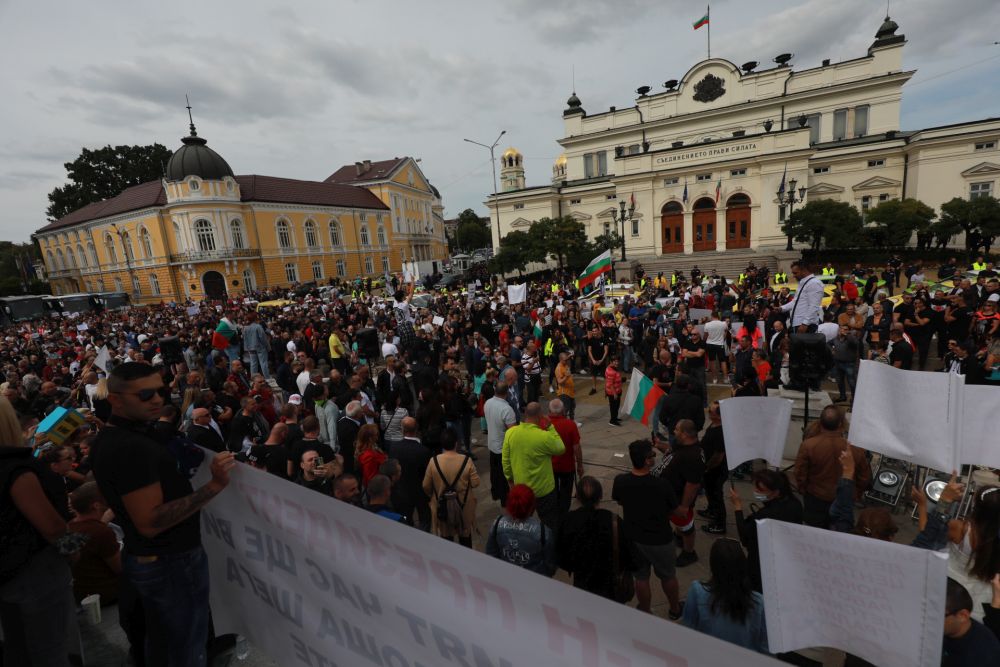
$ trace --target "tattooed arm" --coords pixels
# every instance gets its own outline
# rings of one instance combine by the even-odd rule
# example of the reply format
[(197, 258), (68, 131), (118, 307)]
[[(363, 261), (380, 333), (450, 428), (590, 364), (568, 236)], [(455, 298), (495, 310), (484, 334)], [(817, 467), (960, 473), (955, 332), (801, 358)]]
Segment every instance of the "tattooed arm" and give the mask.
[(163, 502), (162, 486), (157, 482), (124, 495), (122, 499), (127, 513), (140, 534), (147, 538), (151, 538), (178, 524), (199, 510), (226, 487), (229, 480), (229, 470), (236, 464), (232, 452), (223, 452), (215, 456), (211, 465), (213, 479), (187, 496), (168, 502)]

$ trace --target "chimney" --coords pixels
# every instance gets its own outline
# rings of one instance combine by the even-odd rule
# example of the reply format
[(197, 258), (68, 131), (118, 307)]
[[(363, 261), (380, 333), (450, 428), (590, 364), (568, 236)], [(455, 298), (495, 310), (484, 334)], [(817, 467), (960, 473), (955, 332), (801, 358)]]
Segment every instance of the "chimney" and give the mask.
[(363, 173), (363, 164), (360, 162), (355, 162), (356, 175), (359, 176)]
[(370, 170), (371, 168), (371, 161), (366, 159), (363, 162), (364, 171), (366, 172)]
[(829, 66), (831, 61), (829, 60), (831, 59), (824, 59), (822, 62), (822, 66), (825, 67)]

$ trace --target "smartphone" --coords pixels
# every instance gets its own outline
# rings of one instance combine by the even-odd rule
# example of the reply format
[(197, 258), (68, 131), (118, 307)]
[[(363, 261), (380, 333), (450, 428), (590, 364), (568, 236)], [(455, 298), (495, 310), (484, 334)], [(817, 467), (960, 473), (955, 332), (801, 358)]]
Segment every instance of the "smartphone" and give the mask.
[(319, 456), (318, 455), (314, 461), (314, 466), (315, 468), (319, 468), (323, 466), (324, 465), (324, 461), (323, 457)]

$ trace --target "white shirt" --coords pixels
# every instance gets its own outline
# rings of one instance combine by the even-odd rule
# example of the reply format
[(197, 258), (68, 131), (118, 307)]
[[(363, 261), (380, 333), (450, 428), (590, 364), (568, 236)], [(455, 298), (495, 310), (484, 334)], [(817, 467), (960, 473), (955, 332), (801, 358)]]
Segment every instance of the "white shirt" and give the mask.
[(794, 321), (789, 323), (789, 329), (803, 325), (820, 324), (822, 320), (822, 300), (825, 294), (823, 283), (811, 274), (801, 281), (792, 300), (781, 307), (782, 311), (791, 313), (794, 309)]
[(310, 383), (310, 372), (303, 370), (296, 378), (296, 384), (299, 390), (299, 395), (303, 396), (307, 387)]
[(399, 352), (397, 346), (391, 342), (384, 342), (381, 347), (382, 357), (384, 358), (390, 356), (398, 356)]
[(817, 333), (822, 333), (825, 337), (828, 343), (839, 337), (839, 325), (834, 322), (825, 322), (820, 324), (817, 329)]
[(507, 401), (502, 397), (495, 396), (484, 403), (484, 416), (486, 420), (488, 432), (487, 444), (490, 452), (496, 454), (502, 454), (502, 447), (505, 434), (507, 429), (516, 424), (516, 415)]
[(725, 346), (726, 323), (721, 320), (711, 320), (704, 325), (704, 329), (707, 345)]

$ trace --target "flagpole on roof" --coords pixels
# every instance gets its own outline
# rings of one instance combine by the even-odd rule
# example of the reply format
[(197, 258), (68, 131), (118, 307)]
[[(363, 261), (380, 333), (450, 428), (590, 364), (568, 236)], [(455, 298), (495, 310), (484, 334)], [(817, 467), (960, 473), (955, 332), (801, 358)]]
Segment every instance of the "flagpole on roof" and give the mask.
[(706, 9), (706, 16), (708, 17), (707, 30), (707, 47), (708, 59), (711, 59), (711, 38), (710, 40), (711, 33), (710, 10), (710, 4)]

